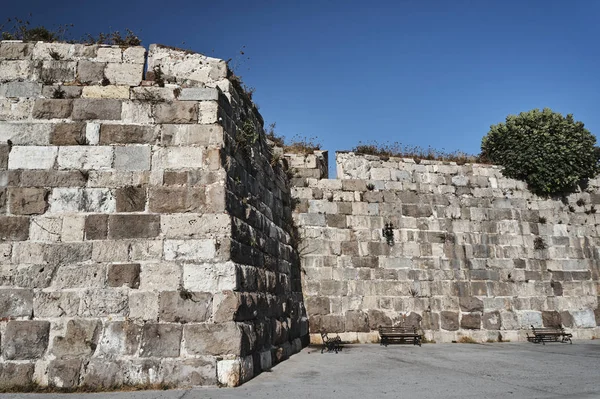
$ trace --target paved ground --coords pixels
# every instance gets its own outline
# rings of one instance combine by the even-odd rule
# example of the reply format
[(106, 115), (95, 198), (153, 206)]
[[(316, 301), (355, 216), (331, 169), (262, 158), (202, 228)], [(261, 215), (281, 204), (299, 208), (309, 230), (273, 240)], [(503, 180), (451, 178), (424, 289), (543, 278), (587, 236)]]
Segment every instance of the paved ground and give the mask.
[(156, 391), (78, 395), (43, 395), (9, 394), (0, 396), (7, 399), (38, 399), (71, 398), (84, 396), (88, 399), (183, 399), (280, 398), (284, 399), (305, 398), (409, 398), (413, 399), (444, 398), (513, 399), (558, 398), (583, 399), (600, 398), (600, 341), (575, 341), (574, 345), (554, 343), (543, 346), (529, 343), (463, 344), (427, 344), (420, 348), (409, 345), (396, 345), (385, 348), (378, 345), (351, 345), (338, 354), (321, 354), (316, 348), (308, 348), (276, 367), (270, 372), (262, 374), (240, 387), (233, 389), (196, 389), (184, 391)]

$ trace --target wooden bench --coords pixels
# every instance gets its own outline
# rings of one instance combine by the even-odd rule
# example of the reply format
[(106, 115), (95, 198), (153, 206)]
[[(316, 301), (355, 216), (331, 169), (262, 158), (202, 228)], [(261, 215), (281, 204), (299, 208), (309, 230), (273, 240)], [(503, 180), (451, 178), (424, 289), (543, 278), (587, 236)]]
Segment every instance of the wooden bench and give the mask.
[(328, 333), (321, 330), (321, 335), (323, 343), (323, 347), (320, 353), (322, 353), (326, 350), (329, 352), (335, 352), (336, 354), (343, 349), (343, 345), (344, 343), (339, 336), (334, 337), (332, 338), (328, 337)]
[(421, 346), (421, 335), (417, 331), (417, 326), (399, 326), (395, 327), (381, 326), (378, 329), (380, 337), (380, 344), (386, 346), (390, 343), (406, 343), (411, 342), (415, 345)]
[(535, 327), (531, 325), (532, 332), (532, 336), (527, 335), (527, 340), (531, 342), (537, 343), (541, 342), (544, 346), (546, 342), (558, 342), (559, 340), (564, 343), (568, 342), (572, 344), (571, 337), (572, 339), (572, 334), (566, 332), (562, 326), (558, 327)]

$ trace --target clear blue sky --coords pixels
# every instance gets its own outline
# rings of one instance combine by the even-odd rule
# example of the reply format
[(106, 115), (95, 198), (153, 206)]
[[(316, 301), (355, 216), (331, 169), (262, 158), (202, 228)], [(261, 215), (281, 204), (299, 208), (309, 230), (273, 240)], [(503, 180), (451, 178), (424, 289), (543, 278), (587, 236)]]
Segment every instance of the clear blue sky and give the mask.
[(600, 130), (600, 0), (493, 0), (301, 1), (155, 1), (30, 0), (3, 2), (0, 17), (33, 15), (30, 21), (47, 25), (74, 23), (73, 35), (129, 28), (139, 33), (145, 45), (156, 43), (188, 48), (223, 59), (230, 59), (247, 85), (256, 88), (255, 99), (266, 122), (277, 122), (278, 132), (288, 138), (298, 135), (317, 138), (330, 153), (350, 149), (361, 140), (399, 141), (406, 145), (431, 146), (449, 151), (479, 152), (481, 139), (493, 124), (504, 121), (506, 115), (536, 108), (549, 107), (564, 114), (571, 113), (596, 135)]

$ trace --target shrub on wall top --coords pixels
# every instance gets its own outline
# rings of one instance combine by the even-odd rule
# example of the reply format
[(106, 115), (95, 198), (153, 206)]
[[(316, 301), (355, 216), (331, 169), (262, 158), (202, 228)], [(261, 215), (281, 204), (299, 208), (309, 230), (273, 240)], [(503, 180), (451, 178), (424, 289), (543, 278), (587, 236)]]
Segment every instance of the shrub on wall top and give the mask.
[(565, 193), (573, 190), (582, 179), (591, 178), (600, 173), (600, 155), (595, 147), (596, 139), (584, 126), (583, 122), (575, 121), (570, 113), (565, 117), (547, 108), (542, 111), (536, 109), (507, 117), (506, 122), (493, 125), (481, 142), (482, 156), (494, 163), (504, 167), (503, 174), (508, 177), (519, 179), (528, 183), (530, 190), (540, 195)]

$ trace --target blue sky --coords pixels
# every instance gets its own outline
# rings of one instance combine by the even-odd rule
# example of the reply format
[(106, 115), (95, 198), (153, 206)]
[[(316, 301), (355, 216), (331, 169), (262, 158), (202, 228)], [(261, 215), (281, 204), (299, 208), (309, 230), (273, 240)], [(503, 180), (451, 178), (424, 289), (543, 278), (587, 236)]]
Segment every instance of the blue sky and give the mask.
[(536, 108), (549, 107), (564, 114), (571, 113), (596, 135), (600, 130), (600, 0), (555, 1), (551, 0), (482, 0), (312, 1), (155, 1), (101, 1), (30, 0), (3, 4), (0, 17), (33, 15), (30, 19), (34, 24), (55, 25), (74, 22), (73, 35), (129, 28), (140, 34), (144, 44), (159, 43), (186, 48), (231, 61), (247, 85), (257, 88), (254, 97), (266, 122), (277, 122), (277, 132), (288, 138), (298, 135), (317, 138), (330, 153), (350, 149), (360, 141), (399, 142), (408, 145), (477, 153), (490, 125), (503, 121), (507, 115)]

